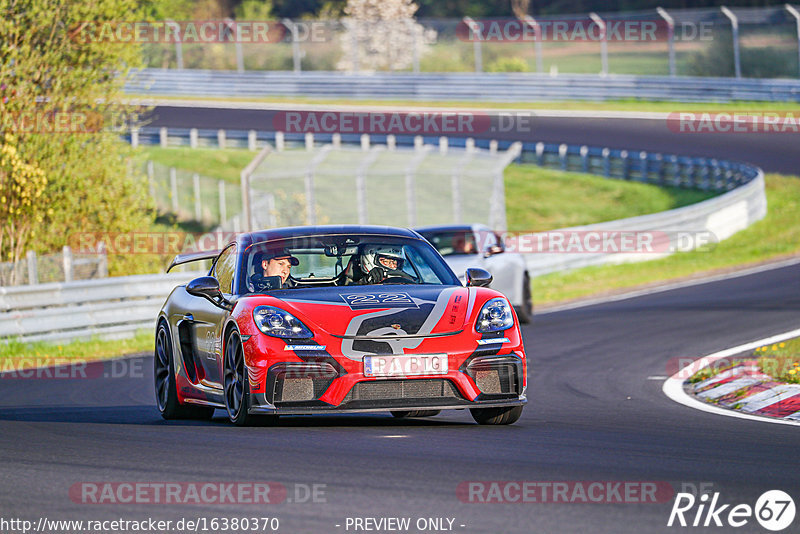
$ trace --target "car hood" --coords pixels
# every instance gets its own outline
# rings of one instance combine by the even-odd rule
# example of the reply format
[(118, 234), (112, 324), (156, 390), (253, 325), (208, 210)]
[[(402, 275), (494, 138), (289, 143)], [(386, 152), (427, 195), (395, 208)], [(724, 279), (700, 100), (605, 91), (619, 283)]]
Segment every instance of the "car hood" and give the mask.
[(352, 339), (385, 338), (389, 336), (401, 338), (442, 336), (461, 332), (474, 302), (467, 288), (455, 286), (425, 285), (386, 285), (382, 286), (361, 286), (294, 289), (271, 292), (269, 297), (250, 297), (254, 299), (269, 299), (262, 303), (278, 306), (293, 314), (314, 331), (323, 331), (333, 336)]

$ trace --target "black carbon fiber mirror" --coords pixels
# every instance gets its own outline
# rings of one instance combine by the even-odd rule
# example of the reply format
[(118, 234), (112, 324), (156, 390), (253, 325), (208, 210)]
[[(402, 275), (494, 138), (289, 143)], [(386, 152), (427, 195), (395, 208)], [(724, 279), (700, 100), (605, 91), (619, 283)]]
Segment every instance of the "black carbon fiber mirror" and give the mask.
[(466, 272), (467, 287), (489, 287), (493, 280), (493, 276), (487, 270), (476, 268), (469, 268)]

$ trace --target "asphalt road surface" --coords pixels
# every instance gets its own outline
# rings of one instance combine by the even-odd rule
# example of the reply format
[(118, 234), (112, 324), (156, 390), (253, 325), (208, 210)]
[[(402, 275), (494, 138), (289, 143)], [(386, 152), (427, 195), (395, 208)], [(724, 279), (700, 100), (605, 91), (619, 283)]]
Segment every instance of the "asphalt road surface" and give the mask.
[[(509, 504), (462, 502), (456, 490), (467, 481), (583, 481), (668, 483), (674, 492), (706, 483), (705, 489), (720, 493), (719, 503), (752, 505), (765, 490), (780, 489), (800, 499), (797, 452), (800, 441), (798, 428), (717, 416), (678, 405), (664, 396), (660, 388), (673, 358), (693, 357), (796, 328), (800, 317), (800, 265), (611, 303), (540, 315), (523, 331), (531, 368), (528, 390), (530, 402), (517, 425), (505, 427), (478, 427), (464, 410), (406, 422), (384, 415), (285, 418), (278, 427), (237, 428), (228, 424), (219, 409), (214, 422), (164, 422), (154, 406), (151, 356), (125, 360), (105, 370), (120, 377), (68, 379), (0, 378), (0, 517), (33, 519), (147, 519), (278, 517), (282, 533), (356, 532), (346, 518), (396, 517), (453, 519), (452, 531), (469, 533), (598, 532), (663, 532), (699, 529), (666, 528), (675, 493), (662, 502), (642, 504), (530, 503)], [(268, 481), (283, 484), (289, 497), (281, 504), (82, 504), (74, 485), (86, 482), (199, 482)], [(739, 532), (763, 531), (753, 518)], [(306, 501), (306, 488), (319, 484), (317, 498)], [(692, 522), (697, 506), (686, 517)]]
[[(686, 156), (708, 157), (753, 163), (770, 172), (800, 175), (800, 151), (797, 133), (679, 133), (664, 120), (643, 119), (550, 117), (535, 116), (530, 120), (513, 122), (519, 127), (505, 133), (498, 124), (498, 130), (475, 133), (472, 137), (589, 145), (616, 149), (641, 150)], [(202, 107), (157, 106), (154, 110), (149, 125), (160, 127), (254, 130), (275, 130), (276, 117), (282, 110), (235, 109)], [(675, 112), (681, 111), (678, 103)]]

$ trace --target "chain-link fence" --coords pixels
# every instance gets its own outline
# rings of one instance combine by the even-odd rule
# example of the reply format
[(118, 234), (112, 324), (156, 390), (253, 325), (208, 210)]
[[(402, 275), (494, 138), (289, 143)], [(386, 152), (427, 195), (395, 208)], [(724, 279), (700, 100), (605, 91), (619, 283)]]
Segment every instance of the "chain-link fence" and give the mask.
[(233, 31), (224, 39), (145, 43), (145, 65), (155, 68), (173, 68), (251, 71), (332, 71), (361, 72), (379, 71), (446, 72), (539, 72), (552, 75), (561, 73), (708, 76), (735, 76), (763, 78), (800, 76), (799, 44), (800, 8), (788, 5), (762, 8), (655, 10), (519, 19), (407, 19), (378, 22), (340, 20), (269, 21), (265, 23), (278, 28), (269, 41), (234, 37)]
[(0, 263), (0, 286), (33, 285), (43, 283), (94, 279), (108, 277), (108, 261), (104, 248), (101, 244), (97, 254), (76, 253), (69, 246), (65, 246), (60, 253), (54, 254), (38, 255), (29, 251), (22, 261)]
[(271, 151), (248, 177), (250, 224), (246, 224), (247, 216), (233, 218), (222, 227), (226, 230), (235, 230), (314, 224), (370, 224), (396, 226), (409, 226), (466, 222), (480, 222), (501, 230), (506, 228), (503, 170), (519, 155), (520, 145), (514, 145), (506, 152), (478, 149), (473, 145), (460, 149), (448, 148), (445, 142), (438, 146), (418, 143), (413, 148), (382, 145), (355, 147), (330, 144), (305, 150)]

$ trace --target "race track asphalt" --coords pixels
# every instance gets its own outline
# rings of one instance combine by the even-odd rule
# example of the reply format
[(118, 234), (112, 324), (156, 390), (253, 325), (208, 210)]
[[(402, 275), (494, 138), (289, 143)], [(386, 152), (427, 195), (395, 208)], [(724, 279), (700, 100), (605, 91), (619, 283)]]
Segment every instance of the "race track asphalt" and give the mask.
[[(753, 504), (762, 491), (780, 489), (800, 498), (797, 455), (800, 438), (797, 428), (717, 416), (678, 405), (664, 396), (660, 388), (674, 358), (698, 356), (796, 328), (800, 317), (800, 266), (794, 265), (737, 278), (538, 316), (523, 332), (532, 370), (527, 391), (530, 401), (517, 425), (485, 428), (474, 424), (466, 411), (458, 411), (423, 420), (401, 421), (385, 415), (286, 418), (278, 427), (238, 428), (228, 425), (219, 409), (213, 422), (164, 422), (153, 405), (151, 356), (117, 362), (119, 378), (53, 379), (0, 379), (0, 516), (33, 519), (115, 519), (278, 516), (282, 533), (355, 532), (344, 528), (347, 517), (455, 517), (454, 532), (509, 533), (664, 532), (695, 529), (666, 528), (673, 500), (654, 504), (495, 504), (460, 502), (455, 490), (464, 481), (662, 481), (678, 491), (687, 484), (711, 483), (721, 502)], [(285, 485), (293, 502), (265, 505), (79, 504), (70, 499), (70, 486), (84, 482), (274, 481)], [(294, 502), (297, 485), (325, 484), (324, 502)], [(752, 519), (743, 532), (763, 531)]]
[[(643, 150), (678, 155), (717, 158), (756, 164), (768, 172), (800, 175), (800, 152), (797, 133), (677, 133), (675, 124), (662, 119), (594, 118), (535, 116), (529, 121), (517, 121), (518, 129), (505, 133), (499, 123), (496, 130), (472, 134), (473, 137), (575, 144), (639, 151)], [(254, 130), (273, 131), (279, 109), (227, 109), (209, 103), (209, 107), (158, 106), (153, 111), (149, 125), (159, 127)], [(680, 105), (676, 104), (676, 112), (680, 112)]]

